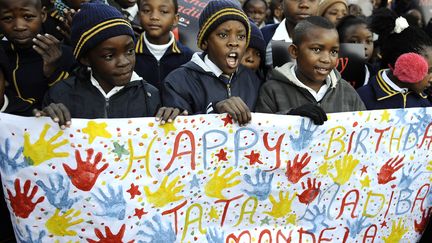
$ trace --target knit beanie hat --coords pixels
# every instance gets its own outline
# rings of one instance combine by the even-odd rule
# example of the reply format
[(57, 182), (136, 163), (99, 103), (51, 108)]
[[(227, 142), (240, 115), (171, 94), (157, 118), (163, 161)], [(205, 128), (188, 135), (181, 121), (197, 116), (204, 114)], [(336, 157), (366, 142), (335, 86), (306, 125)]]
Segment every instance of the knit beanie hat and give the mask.
[(417, 83), (423, 80), (426, 75), (427, 75), (428, 71), (428, 64), (424, 57), (418, 54), (414, 53), (405, 53), (398, 57), (396, 61), (394, 70), (393, 71), (393, 75), (398, 78), (401, 82), (408, 83)]
[(73, 17), (71, 31), (71, 39), (74, 57), (78, 60), (84, 54), (102, 42), (112, 37), (123, 35), (129, 35), (134, 39), (134, 33), (130, 23), (124, 19), (123, 15), (115, 8), (109, 5), (104, 4), (100, 2), (90, 2), (82, 4), (79, 12)]
[(348, 10), (348, 6), (346, 0), (321, 0), (319, 3), (318, 12), (318, 16), (323, 16), (323, 15), (328, 8), (332, 5), (336, 3), (343, 3), (346, 7)]
[(197, 44), (199, 48), (201, 48), (202, 42), (207, 39), (208, 35), (213, 31), (221, 24), (227, 21), (232, 20), (236, 20), (241, 22), (245, 26), (247, 34), (247, 40), (246, 38), (247, 45), (249, 44), (251, 31), (249, 21), (247, 15), (243, 11), (240, 6), (239, 2), (236, 0), (211, 0), (208, 4), (203, 10), (199, 18), (199, 28), (200, 30), (197, 37)]
[(251, 20), (250, 19), (251, 32), (249, 46), (247, 46), (255, 49), (258, 50), (261, 56), (261, 60), (264, 60), (266, 52), (266, 44), (263, 36), (262, 33), (257, 25)]

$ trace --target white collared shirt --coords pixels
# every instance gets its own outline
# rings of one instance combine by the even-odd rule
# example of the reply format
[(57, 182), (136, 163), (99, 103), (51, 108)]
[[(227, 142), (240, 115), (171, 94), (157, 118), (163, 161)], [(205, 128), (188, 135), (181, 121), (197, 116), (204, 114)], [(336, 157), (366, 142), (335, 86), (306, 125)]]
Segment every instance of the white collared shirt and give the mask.
[(121, 10), (125, 11), (129, 13), (128, 19), (129, 21), (133, 21), (135, 18), (135, 17), (138, 13), (138, 5), (136, 4), (131, 7), (124, 9)]
[(168, 43), (166, 44), (159, 45), (150, 43), (146, 37), (145, 32), (143, 33), (144, 37), (144, 40), (145, 44), (154, 57), (159, 61), (165, 53), (168, 48), (172, 45), (175, 40), (174, 34), (171, 31), (170, 34), (170, 39)]
[(403, 93), (404, 93), (404, 94), (408, 92), (408, 89), (406, 88), (402, 88), (400, 87), (396, 84), (388, 77), (387, 72), (388, 68), (386, 71), (382, 72), (382, 77), (385, 82), (393, 89), (398, 92)]
[(221, 77), (219, 76), (223, 74), (223, 71), (215, 64), (208, 58), (208, 55), (205, 55), (204, 60), (204, 62), (208, 67), (213, 74), (215, 74), (216, 77)]
[(279, 41), (292, 42), (292, 38), (290, 37), (287, 29), (285, 24), (286, 20), (287, 19), (283, 19), (279, 24), (275, 31), (275, 32), (271, 40), (268, 44), (266, 48), (266, 65), (271, 66), (273, 63), (272, 48), (271, 41)]
[(292, 74), (295, 78), (298, 83), (299, 87), (300, 87), (304, 88), (310, 92), (317, 102), (321, 101), (324, 96), (329, 88), (331, 82), (329, 77), (326, 78), (326, 83), (321, 86), (318, 92), (317, 92), (311, 88), (305, 85), (299, 80), (298, 79), (296, 75), (295, 70), (296, 65), (293, 65), (293, 66), (291, 69)]
[[(91, 73), (91, 78), (90, 78), (92, 85), (96, 87), (105, 98), (106, 99), (108, 99), (117, 93), (125, 87), (123, 86), (115, 86), (107, 93), (105, 93), (105, 92), (99, 83), (94, 77), (92, 71)], [(140, 76), (133, 71), (130, 82), (139, 80), (143, 79)]]

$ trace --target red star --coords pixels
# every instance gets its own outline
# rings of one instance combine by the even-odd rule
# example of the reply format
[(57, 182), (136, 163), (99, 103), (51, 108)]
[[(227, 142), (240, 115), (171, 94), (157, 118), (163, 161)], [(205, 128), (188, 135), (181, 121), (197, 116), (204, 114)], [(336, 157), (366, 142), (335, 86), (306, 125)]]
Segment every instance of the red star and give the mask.
[(224, 151), (224, 149), (222, 149), (218, 152), (220, 153), (215, 154), (218, 158), (219, 161), (227, 161), (227, 157), (225, 156), (227, 156), (227, 152)]
[(137, 216), (140, 220), (142, 216), (148, 213), (146, 212), (144, 212), (144, 208), (138, 209), (139, 208), (135, 208), (135, 214), (132, 216)]
[(361, 169), (362, 173), (360, 174), (363, 175), (365, 173), (367, 173), (367, 168), (369, 167), (364, 165)]
[(244, 156), (249, 159), (249, 161), (250, 165), (254, 165), (255, 163), (264, 164), (259, 160), (260, 154), (258, 153), (254, 153), (254, 151), (252, 151), (251, 154), (247, 155)]
[(130, 193), (131, 197), (132, 200), (136, 195), (141, 195), (141, 191), (140, 193), (138, 185), (135, 186), (132, 182), (130, 189), (127, 190), (128, 193)]
[(381, 226), (381, 228), (386, 227), (387, 227), (387, 225), (386, 221), (384, 221), (380, 224)]
[(224, 127), (228, 125), (226, 124), (233, 124), (233, 122), (232, 118), (228, 113), (226, 117), (221, 119), (222, 120), (224, 121)]

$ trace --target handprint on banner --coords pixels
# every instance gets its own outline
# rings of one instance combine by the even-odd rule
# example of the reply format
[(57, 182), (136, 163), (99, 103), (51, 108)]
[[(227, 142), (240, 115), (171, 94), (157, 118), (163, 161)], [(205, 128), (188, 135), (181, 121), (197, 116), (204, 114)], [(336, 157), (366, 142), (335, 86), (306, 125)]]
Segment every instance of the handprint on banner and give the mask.
[(223, 243), (225, 242), (224, 231), (220, 232), (220, 234), (216, 227), (212, 229), (210, 227), (207, 231), (206, 235), (207, 243)]
[[(97, 238), (98, 236), (98, 240), (95, 240), (87, 238), (87, 241), (90, 243), (119, 243), (123, 242), (123, 239), (122, 239), (125, 233), (126, 226), (124, 223), (119, 230), (120, 231), (116, 234), (113, 234), (111, 230), (108, 226), (105, 226), (105, 237), (103, 234), (98, 228), (95, 228), (94, 231)], [(131, 241), (129, 242), (134, 242), (132, 241)]]
[(226, 198), (222, 193), (223, 190), (233, 187), (237, 185), (242, 181), (238, 180), (233, 180), (237, 177), (241, 175), (239, 171), (234, 172), (229, 177), (228, 174), (232, 172), (233, 168), (231, 167), (227, 169), (226, 170), (222, 175), (219, 175), (220, 169), (222, 167), (218, 167), (215, 172), (211, 178), (207, 183), (205, 186), (205, 194), (210, 197), (220, 199), (226, 199)]
[[(291, 134), (290, 136), (290, 140), (292, 144), (292, 148), (296, 151), (299, 151), (304, 149), (307, 148), (312, 141), (314, 136), (314, 134), (318, 128), (319, 127), (312, 124), (314, 123), (310, 120), (306, 128), (305, 124), (305, 120), (307, 120), (303, 118), (301, 122), (301, 125), (298, 138), (294, 138)], [(312, 129), (312, 126), (314, 126), (314, 129)]]
[(43, 195), (37, 199), (35, 203), (32, 202), (32, 200), (35, 196), (39, 188), (36, 186), (33, 187), (29, 196), (28, 194), (31, 184), (30, 180), (26, 180), (23, 188), (23, 192), (21, 192), (20, 183), (20, 179), (16, 179), (14, 184), (16, 195), (12, 196), (11, 190), (7, 189), (7, 193), (9, 197), (11, 207), (13, 211), (17, 217), (26, 218), (33, 212), (37, 204), (42, 202), (45, 199)]
[(94, 163), (91, 163), (90, 161), (95, 151), (91, 148), (86, 150), (87, 154), (87, 157), (85, 161), (83, 161), (80, 154), (78, 150), (75, 150), (75, 157), (77, 164), (77, 169), (70, 169), (69, 165), (62, 163), (65, 171), (71, 180), (72, 184), (77, 188), (83, 191), (90, 191), (96, 182), (98, 177), (104, 170), (108, 168), (108, 163), (104, 164), (100, 169), (97, 169), (97, 165), (102, 159), (102, 153), (100, 152), (97, 153), (94, 159)]
[(283, 191), (279, 191), (279, 201), (278, 203), (272, 195), (269, 196), (269, 199), (272, 205), (272, 207), (271, 211), (263, 212), (275, 218), (280, 218), (285, 216), (289, 213), (291, 212), (291, 206), (293, 201), (295, 197), (295, 195), (292, 196), (290, 200), (289, 196), (290, 198), (289, 192), (288, 192), (284, 195)]
[(110, 195), (110, 197), (108, 197), (99, 187), (98, 189), (100, 196), (101, 197), (99, 197), (93, 193), (92, 194), (92, 195), (98, 203), (101, 208), (102, 208), (101, 213), (98, 213), (94, 215), (101, 216), (105, 216), (120, 219), (118, 220), (122, 220), (125, 218), (126, 208), (126, 202), (123, 196), (123, 190), (121, 185), (118, 186), (118, 193), (115, 192), (111, 185), (107, 185), (108, 191)]
[(414, 163), (408, 170), (407, 174), (405, 174), (405, 168), (403, 168), (402, 172), (402, 176), (399, 183), (399, 188), (402, 190), (406, 189), (410, 190), (409, 188), (416, 178), (422, 174), (424, 172), (422, 171), (418, 171), (421, 169), (422, 165), (419, 165), (415, 170), (414, 167)]
[(431, 215), (432, 209), (432, 207), (427, 210), (426, 209), (422, 211), (422, 217), (419, 223), (415, 218), (414, 223), (414, 229), (417, 233), (422, 234), (426, 227), (428, 223), (429, 219)]
[(57, 236), (76, 236), (77, 232), (73, 230), (69, 230), (68, 228), (81, 223), (85, 220), (81, 218), (79, 219), (75, 219), (81, 214), (80, 210), (76, 211), (74, 209), (70, 209), (66, 211), (63, 215), (60, 215), (60, 210), (56, 208), (54, 215), (47, 220), (45, 225), (49, 232), (50, 233)]
[(304, 215), (301, 219), (303, 219), (306, 221), (310, 222), (313, 226), (309, 231), (313, 233), (317, 232), (318, 228), (322, 229), (321, 228), (320, 226), (327, 228), (329, 227), (327, 223), (325, 222), (326, 218), (326, 205), (323, 205), (322, 210), (320, 210), (318, 206), (314, 204), (313, 209), (314, 210), (307, 209)]
[(311, 178), (308, 178), (307, 183), (307, 189), (303, 181), (301, 184), (304, 191), (299, 195), (298, 193), (297, 195), (299, 199), (300, 202), (305, 204), (309, 204), (313, 201), (314, 201), (317, 196), (319, 195), (320, 191), (321, 182), (318, 182), (318, 185), (316, 185), (316, 178), (314, 178), (312, 182)]
[(166, 227), (163, 225), (161, 219), (159, 215), (154, 215), (152, 218), (155, 223), (156, 223), (156, 227), (148, 220), (144, 222), (144, 225), (149, 229), (147, 230), (142, 230), (138, 231), (137, 235), (141, 235), (147, 238), (147, 240), (145, 241), (140, 240), (137, 242), (142, 243), (172, 243), (176, 242), (176, 234), (173, 229), (171, 223)]
[(249, 191), (250, 190), (242, 190), (252, 197), (256, 197), (259, 200), (265, 200), (268, 198), (271, 191), (271, 187), (274, 174), (273, 173), (268, 177), (268, 181), (266, 181), (266, 178), (267, 172), (263, 171), (260, 170), (262, 169), (258, 169), (257, 168), (255, 178), (256, 176), (256, 183), (253, 183), (250, 175), (246, 174), (244, 177), (245, 182), (249, 184), (253, 187), (253, 190)]
[(3, 150), (0, 145), (0, 167), (1, 171), (7, 175), (14, 173), (21, 168), (27, 167), (28, 163), (25, 161), (23, 161), (19, 163), (17, 161), (20, 157), (23, 151), (23, 147), (20, 147), (15, 154), (13, 158), (9, 156), (10, 148), (10, 142), (8, 137), (6, 140), (5, 138), (5, 143), (4, 150)]
[(33, 239), (32, 236), (32, 231), (31, 231), (29, 226), (27, 225), (25, 225), (25, 229), (27, 233), (27, 235), (24, 235), (24, 233), (16, 227), (15, 226), (16, 232), (17, 241), (21, 243), (43, 243), (42, 238), (46, 235), (46, 231), (43, 230), (39, 232), (38, 237), (37, 239)]
[(386, 243), (389, 243), (400, 242), (400, 241), (406, 232), (408, 232), (408, 228), (405, 228), (401, 218), (396, 225), (396, 221), (393, 221), (393, 222), (390, 235), (387, 237), (383, 237), (383, 241)]
[(349, 180), (352, 175), (355, 168), (359, 163), (359, 160), (355, 159), (354, 159), (352, 155), (344, 155), (343, 160), (339, 159), (335, 161), (335, 167), (337, 172), (337, 176), (335, 176), (331, 173), (329, 173), (329, 174), (333, 181), (339, 185), (341, 185), (345, 184)]
[(144, 191), (148, 202), (154, 205), (155, 207), (160, 208), (170, 203), (178, 201), (185, 197), (181, 196), (183, 195), (175, 195), (178, 193), (183, 189), (185, 185), (181, 184), (182, 185), (176, 186), (176, 185), (180, 178), (178, 175), (172, 182), (171, 182), (167, 185), (168, 180), (168, 176), (169, 175), (165, 176), (160, 186), (155, 192), (151, 192), (148, 186), (144, 186)]
[(362, 216), (358, 218), (353, 220), (352, 222), (348, 220), (346, 221), (348, 226), (349, 230), (350, 237), (354, 239), (356, 238), (358, 234), (360, 234), (363, 229), (367, 228), (372, 224), (370, 223), (365, 224), (365, 220), (368, 218), (364, 216)]
[(396, 123), (396, 124), (400, 123), (405, 124), (407, 123), (405, 119), (405, 117), (408, 113), (409, 112), (404, 109), (399, 109), (397, 110), (396, 111), (396, 115), (399, 119)]
[(299, 154), (296, 155), (292, 163), (291, 164), (291, 160), (288, 160), (286, 173), (284, 174), (287, 176), (288, 180), (294, 184), (298, 182), (302, 177), (310, 173), (310, 171), (302, 172), (303, 168), (307, 166), (311, 159), (311, 155), (310, 157), (307, 152), (306, 154), (305, 152), (299, 162)]
[(68, 180), (64, 180), (64, 177), (60, 174), (56, 173), (49, 176), (49, 181), (51, 188), (47, 187), (44, 182), (40, 180), (36, 181), (36, 183), (41, 189), (45, 191), (45, 195), (50, 203), (50, 204), (59, 209), (64, 210), (70, 209), (74, 203), (80, 199), (79, 197), (73, 198), (69, 198), (69, 194), (70, 184)]
[(396, 179), (396, 177), (392, 175), (404, 166), (403, 161), (405, 157), (406, 156), (402, 156), (400, 159), (398, 155), (394, 158), (389, 159), (381, 168), (380, 171), (377, 175), (378, 175), (378, 183), (381, 184), (385, 184), (395, 179)]
[(53, 152), (58, 148), (67, 144), (69, 141), (65, 139), (58, 143), (54, 143), (57, 139), (63, 135), (63, 131), (57, 132), (50, 140), (45, 140), (45, 137), (49, 128), (52, 126), (46, 124), (37, 141), (33, 144), (31, 144), (30, 139), (30, 133), (26, 132), (24, 135), (24, 146), (23, 153), (24, 157), (28, 164), (36, 166), (48, 160), (55, 158), (68, 157), (70, 153), (64, 152)]

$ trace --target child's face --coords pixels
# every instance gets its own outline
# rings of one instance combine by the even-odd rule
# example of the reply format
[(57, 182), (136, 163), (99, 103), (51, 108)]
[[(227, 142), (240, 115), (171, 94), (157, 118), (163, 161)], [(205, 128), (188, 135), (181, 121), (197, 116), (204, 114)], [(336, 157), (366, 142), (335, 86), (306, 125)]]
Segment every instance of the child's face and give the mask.
[(287, 21), (293, 24), (297, 24), (300, 21), (310, 16), (313, 16), (317, 15), (318, 10), (318, 6), (319, 0), (283, 0), (283, 7), (284, 15)]
[(146, 36), (149, 41), (154, 44), (165, 44), (169, 42), (170, 36), (170, 32), (174, 26), (178, 25), (179, 17), (175, 11), (175, 7), (172, 0), (142, 0), (139, 7), (140, 11), (139, 13), (140, 19), (141, 24), (146, 33)]
[(80, 9), (80, 5), (83, 3), (91, 1), (89, 0), (63, 0), (64, 3), (71, 8), (75, 10), (76, 10)]
[(359, 25), (353, 25), (348, 27), (345, 32), (345, 36), (341, 37), (341, 42), (346, 43), (357, 43), (362, 44), (364, 45), (365, 53), (365, 57), (366, 61), (369, 61), (372, 56), (374, 48), (373, 37), (373, 33), (368, 29), (366, 24), (361, 24)]
[(261, 57), (260, 53), (257, 49), (249, 47), (248, 47), (242, 59), (241, 64), (250, 69), (255, 71), (259, 69), (261, 61)]
[(246, 14), (259, 26), (263, 23), (266, 17), (267, 8), (266, 7), (265, 3), (261, 0), (251, 0), (247, 5), (245, 9)]
[(32, 47), (33, 43), (32, 39), (39, 33), (46, 18), (46, 11), (37, 5), (37, 0), (2, 0), (0, 4), (0, 26), (1, 32), (5, 34), (6, 38), (20, 48)]
[(207, 52), (209, 59), (217, 65), (224, 73), (229, 75), (235, 72), (246, 50), (247, 32), (245, 26), (239, 21), (233, 20), (229, 20), (219, 25), (215, 30), (211, 32), (207, 39), (203, 41), (201, 48)]
[(333, 4), (329, 7), (327, 9), (324, 13), (323, 16), (324, 17), (334, 24), (336, 26), (343, 17), (347, 15), (347, 6), (342, 3), (338, 2), (338, 3)]
[(108, 39), (100, 43), (94, 48), (92, 49), (84, 56), (79, 60), (84, 64), (91, 67), (94, 76), (106, 93), (108, 92), (115, 86), (123, 86), (129, 83), (134, 69), (135, 63), (134, 41), (130, 35), (120, 35)]
[(339, 45), (339, 40), (337, 31), (334, 29), (326, 29), (319, 27), (313, 27), (306, 33), (304, 35), (299, 46), (291, 45), (289, 49), (292, 57), (296, 59), (297, 65), (296, 74), (298, 79), (307, 86), (314, 87), (323, 83), (331, 71), (335, 68), (338, 57)]
[(137, 2), (137, 0), (115, 0), (116, 3), (119, 4), (120, 7), (124, 9), (134, 6)]

